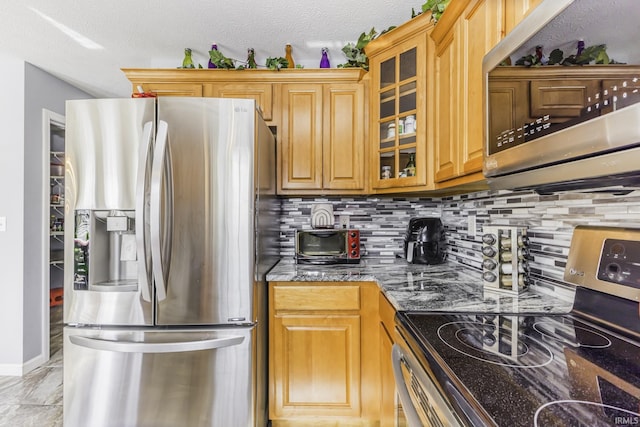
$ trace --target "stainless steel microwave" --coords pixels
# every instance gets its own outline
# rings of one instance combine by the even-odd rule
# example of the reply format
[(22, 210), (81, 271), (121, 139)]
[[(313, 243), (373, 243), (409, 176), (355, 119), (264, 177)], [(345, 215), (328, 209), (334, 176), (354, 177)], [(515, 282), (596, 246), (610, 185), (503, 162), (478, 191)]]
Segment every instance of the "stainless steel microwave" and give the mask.
[(360, 234), (358, 229), (318, 229), (307, 231), (297, 231), (295, 240), (296, 258), (296, 262), (301, 263), (321, 264), (360, 263)]
[[(621, 187), (640, 188), (640, 46), (638, 42), (637, 19), (640, 6), (636, 0), (621, 0), (606, 6), (599, 0), (545, 0), (485, 56), (483, 63), (485, 136), (483, 171), (492, 189), (532, 188), (541, 192), (603, 187)], [(613, 63), (606, 65), (584, 59), (595, 52), (599, 52), (599, 59), (605, 58), (603, 51)]]

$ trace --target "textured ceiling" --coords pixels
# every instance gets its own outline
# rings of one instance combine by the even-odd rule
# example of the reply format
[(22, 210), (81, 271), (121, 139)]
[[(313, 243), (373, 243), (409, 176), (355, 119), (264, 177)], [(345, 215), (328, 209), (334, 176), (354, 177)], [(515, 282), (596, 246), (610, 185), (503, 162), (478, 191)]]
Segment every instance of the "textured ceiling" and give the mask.
[[(373, 27), (380, 31), (392, 25), (399, 25), (410, 19), (412, 7), (418, 12), (424, 0), (370, 0), (364, 3), (351, 0), (236, 0), (232, 1), (178, 0), (1, 0), (0, 5), (0, 53), (24, 60), (98, 97), (130, 96), (130, 85), (120, 68), (178, 67), (182, 63), (184, 48), (192, 48), (194, 62), (206, 67), (211, 43), (216, 42), (222, 53), (231, 58), (245, 60), (248, 47), (255, 48), (257, 64), (264, 65), (267, 57), (285, 56), (284, 46), (288, 43), (292, 44), (294, 61), (308, 68), (318, 68), (322, 47), (328, 47), (332, 67), (347, 61), (340, 49), (348, 42), (356, 41), (361, 32), (367, 32)], [(96, 43), (96, 48), (85, 47), (75, 40), (85, 38), (84, 43)]]
[[(284, 45), (292, 44), (294, 61), (308, 68), (318, 68), (322, 47), (328, 47), (332, 67), (347, 61), (340, 49), (348, 42), (355, 41), (361, 32), (367, 32), (373, 27), (380, 31), (392, 25), (399, 25), (410, 19), (412, 7), (418, 11), (426, 0), (371, 0), (364, 2), (349, 0), (238, 0), (225, 2), (200, 0), (1, 0), (0, 5), (0, 53), (24, 60), (98, 97), (130, 96), (130, 85), (120, 68), (173, 68), (181, 65), (185, 46), (192, 48), (194, 61), (206, 67), (211, 43), (215, 41), (225, 56), (245, 61), (248, 47), (255, 48), (257, 64), (264, 65), (267, 57), (285, 56)], [(565, 42), (570, 50), (577, 39), (584, 38), (587, 44), (608, 43), (610, 55), (617, 60), (639, 63), (638, 52), (640, 33), (640, 0), (575, 0), (581, 16), (559, 21), (551, 40), (535, 40), (546, 47)], [(631, 35), (631, 43), (624, 37)]]

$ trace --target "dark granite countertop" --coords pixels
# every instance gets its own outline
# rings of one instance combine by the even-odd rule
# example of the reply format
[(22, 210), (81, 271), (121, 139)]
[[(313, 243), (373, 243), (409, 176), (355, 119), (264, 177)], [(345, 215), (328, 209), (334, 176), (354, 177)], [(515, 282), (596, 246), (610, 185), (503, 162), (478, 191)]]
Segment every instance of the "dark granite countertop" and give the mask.
[(377, 283), (397, 311), (469, 312), (480, 313), (566, 313), (571, 310), (572, 302), (549, 294), (537, 293), (528, 290), (517, 295), (493, 291), (484, 291), (482, 284), (481, 273), (463, 265), (449, 261), (439, 265), (430, 265), (408, 264), (404, 259), (382, 258), (366, 258), (361, 260), (360, 264), (344, 265), (306, 265), (296, 264), (292, 258), (284, 258), (267, 275), (267, 281), (325, 281), (330, 282), (373, 281)]

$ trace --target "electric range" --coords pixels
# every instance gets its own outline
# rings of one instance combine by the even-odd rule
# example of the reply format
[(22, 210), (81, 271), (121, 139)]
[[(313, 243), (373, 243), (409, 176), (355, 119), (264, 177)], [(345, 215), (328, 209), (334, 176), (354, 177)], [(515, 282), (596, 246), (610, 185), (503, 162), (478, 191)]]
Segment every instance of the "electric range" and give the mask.
[(417, 425), (590, 426), (640, 425), (640, 321), (638, 303), (640, 296), (640, 230), (611, 228), (577, 227), (573, 236), (564, 279), (577, 285), (573, 310), (567, 315), (402, 312), (396, 315), (398, 345), (394, 351), (394, 361), (399, 360), (413, 402), (421, 416), (412, 422)]

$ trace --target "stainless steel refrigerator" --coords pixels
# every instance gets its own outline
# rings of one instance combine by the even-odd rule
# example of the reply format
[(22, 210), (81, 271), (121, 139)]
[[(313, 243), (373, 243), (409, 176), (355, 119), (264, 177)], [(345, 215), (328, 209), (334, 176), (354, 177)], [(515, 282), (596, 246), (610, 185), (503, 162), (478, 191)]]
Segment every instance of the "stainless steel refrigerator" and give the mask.
[(170, 426), (264, 426), (267, 422), (266, 393), (266, 272), (276, 261), (279, 206), (275, 193), (275, 141), (251, 99), (169, 98), (110, 99), (67, 101), (66, 110), (65, 205), (64, 426)]

